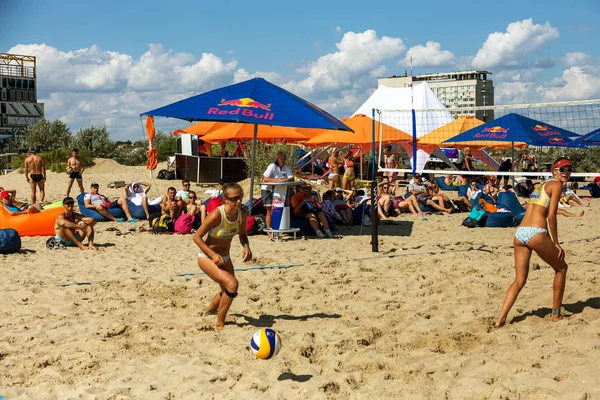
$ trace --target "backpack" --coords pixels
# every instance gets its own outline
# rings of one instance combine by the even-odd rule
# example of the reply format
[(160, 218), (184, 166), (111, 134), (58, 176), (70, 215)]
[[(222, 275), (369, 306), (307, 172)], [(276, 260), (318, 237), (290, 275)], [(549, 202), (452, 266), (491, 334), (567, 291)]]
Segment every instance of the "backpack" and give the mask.
[(0, 229), (0, 254), (4, 254), (15, 253), (21, 250), (21, 239), (19, 234), (16, 230), (9, 228), (5, 229)]
[(174, 232), (180, 234), (190, 234), (193, 228), (195, 219), (193, 215), (189, 214), (182, 214), (176, 221), (174, 225)]
[(516, 183), (514, 189), (518, 196), (522, 197), (529, 198), (534, 189), (534, 187), (533, 182), (529, 179), (527, 179), (527, 180)]
[(248, 216), (246, 222), (246, 230), (248, 235), (254, 235), (258, 234), (263, 233), (263, 231), (266, 227), (266, 219), (264, 215), (257, 215), (253, 216)]
[(479, 227), (484, 225), (486, 220), (486, 210), (480, 205), (475, 205), (472, 209), (469, 215), (462, 223), (462, 225), (470, 228)]
[(157, 175), (157, 179), (170, 180), (176, 179), (175, 178), (175, 174), (173, 171), (169, 171), (165, 169), (163, 169), (159, 171)]
[(151, 225), (153, 233), (156, 234), (174, 232), (174, 224), (172, 219), (168, 214), (163, 214), (151, 220)]

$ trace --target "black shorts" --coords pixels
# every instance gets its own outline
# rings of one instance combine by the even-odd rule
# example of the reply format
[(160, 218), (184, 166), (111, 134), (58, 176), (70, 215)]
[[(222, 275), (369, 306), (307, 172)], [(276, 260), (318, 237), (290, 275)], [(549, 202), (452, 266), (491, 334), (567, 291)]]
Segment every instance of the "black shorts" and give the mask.
[(80, 172), (71, 172), (69, 176), (70, 179), (82, 179), (82, 176)]
[(30, 177), (33, 182), (39, 182), (43, 180), (43, 174), (30, 174)]
[(273, 194), (273, 190), (261, 190), (261, 197), (263, 201), (263, 203), (265, 207), (271, 207), (272, 205)]
[(110, 209), (118, 208), (122, 208), (122, 206), (117, 202), (119, 201), (112, 201), (108, 206), (107, 208)]

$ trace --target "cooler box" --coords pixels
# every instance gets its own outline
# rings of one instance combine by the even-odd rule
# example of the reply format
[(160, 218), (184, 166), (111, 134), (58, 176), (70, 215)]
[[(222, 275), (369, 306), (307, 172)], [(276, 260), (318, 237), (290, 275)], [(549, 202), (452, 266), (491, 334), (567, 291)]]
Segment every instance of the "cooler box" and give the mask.
[(290, 198), (288, 190), (290, 186), (284, 185), (279, 185), (274, 187), (274, 190), (272, 202), (272, 229), (276, 230), (289, 229), (290, 227)]

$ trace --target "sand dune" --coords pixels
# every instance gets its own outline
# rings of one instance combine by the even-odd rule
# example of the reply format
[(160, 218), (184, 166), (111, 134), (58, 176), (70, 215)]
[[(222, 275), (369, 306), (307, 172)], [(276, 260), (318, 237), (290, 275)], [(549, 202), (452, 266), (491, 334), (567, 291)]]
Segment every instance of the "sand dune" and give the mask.
[[(190, 236), (158, 236), (142, 233), (118, 236), (106, 229), (115, 226), (125, 233), (131, 224), (103, 223), (98, 225), (98, 252), (47, 251), (44, 238), (24, 238), (22, 253), (2, 256), (0, 326), (0, 395), (8, 399), (318, 399), (322, 398), (475, 399), (591, 399), (600, 397), (600, 297), (598, 286), (600, 201), (593, 200), (584, 218), (559, 218), (559, 229), (570, 267), (564, 305), (567, 320), (550, 323), (552, 269), (534, 255), (529, 280), (509, 317), (510, 325), (496, 331), (490, 327), (513, 276), (511, 239), (515, 229), (469, 229), (459, 226), (465, 215), (398, 218), (399, 225), (380, 226), (380, 253), (372, 254), (368, 230), (359, 235), (359, 227), (339, 229), (342, 238), (330, 240), (308, 239), (274, 244), (262, 236), (250, 238), (255, 258), (249, 265), (241, 262), (241, 246), (235, 241), (231, 251), (236, 268), (290, 266), (238, 272), (240, 288), (223, 333), (213, 331), (215, 318), (201, 316), (217, 285), (199, 272), (195, 258), (196, 248)], [(97, 180), (106, 196), (116, 197), (123, 191), (104, 188), (112, 180), (145, 180), (149, 173), (142, 167), (122, 167), (110, 160), (102, 160), (84, 174), (86, 186)], [(256, 360), (248, 348), (253, 331), (266, 325), (279, 331), (284, 342), (280, 355), (269, 361)], [(66, 174), (48, 174), (48, 199), (55, 202), (64, 196)], [(17, 189), (19, 199), (28, 199), (24, 176), (15, 172), (0, 178), (0, 186)], [(155, 181), (160, 193), (179, 181)]]

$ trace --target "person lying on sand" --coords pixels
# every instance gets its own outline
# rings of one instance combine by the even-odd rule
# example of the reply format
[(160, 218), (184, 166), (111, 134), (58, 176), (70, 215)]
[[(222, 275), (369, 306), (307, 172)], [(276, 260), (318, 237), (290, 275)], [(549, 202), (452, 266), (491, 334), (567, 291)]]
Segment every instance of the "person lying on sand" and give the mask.
[[(76, 246), (82, 250), (95, 250), (96, 248), (93, 243), (94, 237), (94, 226), (96, 222), (93, 218), (85, 217), (82, 215), (74, 212), (74, 199), (71, 197), (64, 197), (63, 204), (64, 211), (57, 216), (54, 229), (56, 234), (55, 239), (65, 246)], [(85, 238), (88, 240), (87, 247), (82, 243)]]
[(14, 197), (16, 192), (15, 190), (3, 190), (0, 194), (0, 200), (3, 206), (13, 215), (28, 214), (39, 213), (42, 209), (40, 205), (36, 203), (32, 206), (22, 203), (18, 203), (14, 201)]

